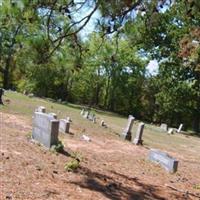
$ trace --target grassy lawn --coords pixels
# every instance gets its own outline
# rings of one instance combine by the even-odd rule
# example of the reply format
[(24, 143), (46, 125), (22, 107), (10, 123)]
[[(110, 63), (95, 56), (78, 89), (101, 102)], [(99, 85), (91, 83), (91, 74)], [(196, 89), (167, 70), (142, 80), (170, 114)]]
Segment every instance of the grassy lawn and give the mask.
[[(108, 137), (118, 137), (116, 135), (121, 133), (127, 122), (127, 118), (109, 112), (97, 111), (96, 114), (97, 120), (97, 124), (93, 124), (93, 123), (87, 120), (83, 119), (80, 115), (81, 107), (77, 105), (71, 104), (64, 105), (47, 100), (35, 97), (31, 98), (27, 96), (23, 95), (19, 93), (7, 91), (4, 97), (4, 101), (9, 98), (10, 102), (5, 105), (0, 107), (0, 110), (7, 113), (18, 115), (22, 115), (29, 119), (30, 123), (32, 119), (32, 115), (34, 111), (37, 106), (45, 106), (48, 113), (49, 112), (53, 112), (57, 114), (59, 119), (68, 116), (73, 120), (72, 127), (80, 130), (80, 134), (84, 133), (89, 135), (94, 134), (99, 134), (104, 135)], [(180, 134), (169, 135), (165, 132), (161, 131), (158, 127), (148, 124), (145, 125), (143, 138), (144, 142), (144, 146), (148, 148), (157, 148), (171, 152), (177, 152), (188, 156), (192, 155), (199, 159), (200, 159), (199, 153), (200, 151), (200, 138), (191, 136), (187, 136)], [(102, 118), (105, 121), (109, 128), (107, 130), (99, 126), (100, 122)], [(134, 124), (132, 132), (135, 133), (137, 129), (138, 120)]]

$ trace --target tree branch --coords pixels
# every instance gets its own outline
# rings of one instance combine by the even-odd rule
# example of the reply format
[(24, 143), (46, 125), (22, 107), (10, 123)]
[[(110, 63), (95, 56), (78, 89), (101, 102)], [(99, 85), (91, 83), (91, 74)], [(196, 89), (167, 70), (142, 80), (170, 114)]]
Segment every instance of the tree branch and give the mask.
[(57, 0), (54, 0), (53, 4), (51, 8), (50, 13), (48, 16), (47, 23), (47, 35), (48, 39), (52, 42), (51, 37), (50, 39), (49, 29), (51, 17), (53, 13), (54, 8), (57, 2)]
[[(94, 13), (97, 9), (98, 8), (98, 4), (96, 4), (95, 8), (91, 11), (89, 15), (86, 16), (80, 20), (76, 22), (75, 22), (71, 25), (70, 25), (65, 34), (62, 35), (53, 41), (55, 43), (57, 43), (58, 41), (58, 43), (52, 50), (47, 57), (47, 59), (50, 58), (57, 49), (61, 44), (64, 38), (75, 35), (83, 29), (89, 21)], [(85, 19), (85, 22), (76, 30), (70, 33), (69, 32), (75, 25), (79, 24), (84, 21)]]
[[(98, 3), (93, 10), (92, 10), (90, 14), (84, 17), (80, 20), (75, 22), (71, 25), (70, 25), (65, 33), (65, 34), (62, 35), (53, 41), (54, 42), (60, 41), (59, 40), (72, 35), (76, 34), (82, 30), (87, 24), (96, 10), (97, 10), (98, 6)], [(84, 21), (85, 19), (85, 21), (76, 31), (69, 33), (69, 32), (75, 25), (79, 24)]]

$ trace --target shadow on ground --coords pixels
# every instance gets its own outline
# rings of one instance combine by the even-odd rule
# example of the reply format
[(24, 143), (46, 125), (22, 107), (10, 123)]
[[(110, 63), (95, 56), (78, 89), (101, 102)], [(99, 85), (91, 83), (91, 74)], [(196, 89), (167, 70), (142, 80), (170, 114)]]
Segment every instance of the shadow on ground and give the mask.
[[(129, 200), (142, 200), (146, 199), (153, 200), (166, 200), (166, 198), (162, 196), (159, 195), (160, 191), (160, 187), (158, 186), (147, 184), (142, 183), (138, 178), (132, 178), (128, 177), (125, 175), (118, 173), (114, 171), (110, 171), (110, 175), (106, 175), (98, 172), (95, 172), (85, 167), (80, 167), (76, 173), (83, 175), (84, 175), (84, 180), (79, 182), (73, 181), (69, 183), (71, 184), (78, 185), (82, 188), (88, 189), (94, 191), (101, 193), (106, 197), (113, 200), (120, 200), (124, 199)], [(180, 195), (172, 193), (172, 199), (183, 199)], [(133, 188), (137, 188), (137, 190), (135, 189)]]

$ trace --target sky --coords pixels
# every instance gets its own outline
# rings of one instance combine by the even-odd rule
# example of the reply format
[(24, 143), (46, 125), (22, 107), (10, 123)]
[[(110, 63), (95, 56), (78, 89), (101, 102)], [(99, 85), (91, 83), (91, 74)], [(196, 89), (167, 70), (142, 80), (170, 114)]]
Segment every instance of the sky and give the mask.
[(155, 75), (158, 74), (158, 68), (159, 66), (157, 60), (151, 60), (147, 66), (146, 68), (149, 74), (150, 73), (151, 75)]
[[(93, 15), (88, 23), (83, 29), (80, 33), (81, 37), (83, 38), (87, 38), (87, 36), (95, 30), (95, 24), (97, 20), (100, 16), (100, 14), (98, 10), (93, 14)], [(155, 75), (158, 74), (158, 68), (159, 66), (157, 60), (151, 60), (147, 66), (146, 69), (147, 69), (147, 73), (151, 75)], [(79, 19), (80, 21), (80, 17), (81, 15), (81, 19), (82, 18), (86, 16), (90, 13), (92, 9), (86, 6), (84, 6), (81, 10), (74, 15), (75, 19)], [(76, 1), (78, 0), (74, 0)]]

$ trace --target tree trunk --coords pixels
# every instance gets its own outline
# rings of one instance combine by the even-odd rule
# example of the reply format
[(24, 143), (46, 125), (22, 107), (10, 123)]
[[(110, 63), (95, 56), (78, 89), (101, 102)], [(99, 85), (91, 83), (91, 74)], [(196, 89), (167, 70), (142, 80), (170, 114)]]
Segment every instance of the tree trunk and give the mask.
[(9, 65), (6, 65), (5, 69), (3, 73), (3, 88), (5, 89), (9, 89)]
[(197, 113), (194, 117), (193, 122), (193, 129), (199, 136), (200, 134), (200, 114)]
[(105, 92), (104, 103), (104, 108), (108, 109), (108, 95), (110, 87), (110, 77), (108, 77), (106, 88)]
[(4, 105), (3, 104), (3, 100), (2, 99), (3, 94), (3, 90), (4, 89), (0, 88), (0, 104)]

